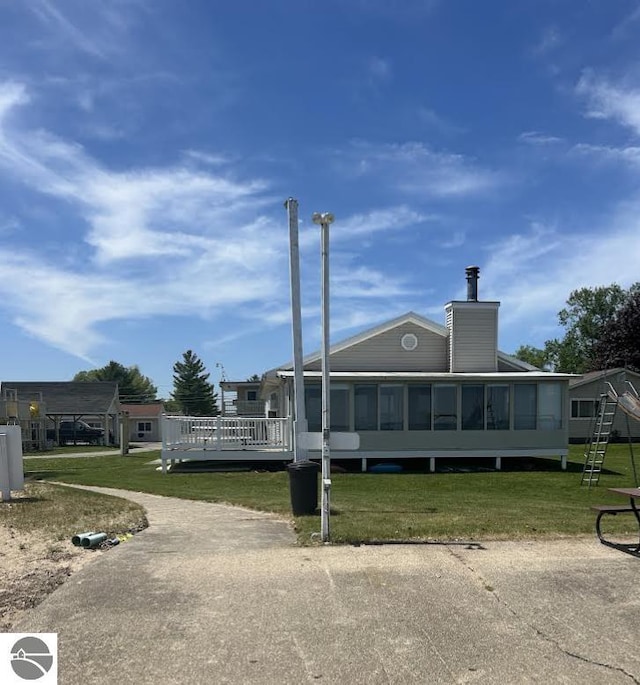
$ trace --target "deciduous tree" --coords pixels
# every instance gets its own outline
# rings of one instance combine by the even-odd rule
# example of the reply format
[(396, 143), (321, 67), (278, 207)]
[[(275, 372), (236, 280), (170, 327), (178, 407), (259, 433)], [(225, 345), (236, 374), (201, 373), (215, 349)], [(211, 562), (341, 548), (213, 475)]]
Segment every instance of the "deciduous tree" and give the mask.
[(118, 382), (119, 397), (121, 402), (134, 403), (141, 403), (155, 401), (157, 393), (157, 388), (150, 379), (142, 374), (137, 365), (126, 367), (116, 361), (110, 361), (106, 366), (96, 369), (77, 372), (72, 381), (114, 381)]
[(595, 349), (595, 357), (600, 368), (606, 368), (625, 367), (640, 373), (640, 289), (634, 289), (629, 295), (626, 302), (616, 313), (604, 328), (604, 332)]

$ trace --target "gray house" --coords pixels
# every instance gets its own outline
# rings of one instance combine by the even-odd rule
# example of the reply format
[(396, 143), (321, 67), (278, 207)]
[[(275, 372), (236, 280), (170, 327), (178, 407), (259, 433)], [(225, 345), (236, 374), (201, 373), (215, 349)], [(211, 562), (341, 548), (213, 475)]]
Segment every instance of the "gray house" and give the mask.
[(119, 407), (117, 382), (108, 381), (82, 382), (65, 381), (57, 382), (2, 381), (0, 385), (0, 422), (21, 423), (24, 450), (41, 449), (46, 445), (46, 429), (55, 429), (62, 420), (82, 420), (94, 426), (104, 428), (106, 436), (112, 435), (117, 441)]
[[(499, 302), (477, 300), (477, 266), (467, 270), (468, 296), (467, 301), (452, 301), (445, 305), (445, 326), (410, 312), (334, 345), (330, 351), (331, 383), (331, 431), (356, 431), (360, 437), (360, 447), (356, 451), (335, 453), (336, 458), (361, 458), (364, 469), (368, 458), (428, 458), (433, 471), (437, 457), (491, 457), (499, 469), (501, 457), (559, 457), (565, 469), (569, 432), (569, 382), (572, 375), (545, 372), (497, 350)], [(263, 379), (262, 394), (266, 402), (267, 416), (289, 416), (293, 414), (293, 364), (287, 364), (267, 372)], [(321, 363), (319, 352), (304, 359), (305, 401), (309, 432), (321, 431)]]
[[(594, 429), (594, 420), (596, 416), (601, 396), (607, 393), (610, 383), (618, 394), (624, 393), (628, 389), (627, 380), (640, 392), (640, 374), (623, 368), (615, 368), (606, 370), (590, 372), (569, 381), (570, 412), (569, 431), (569, 438), (571, 442), (584, 442), (591, 437)], [(640, 422), (629, 419), (622, 411), (617, 410), (612, 429), (618, 439), (625, 440), (630, 436), (635, 441), (640, 439)]]

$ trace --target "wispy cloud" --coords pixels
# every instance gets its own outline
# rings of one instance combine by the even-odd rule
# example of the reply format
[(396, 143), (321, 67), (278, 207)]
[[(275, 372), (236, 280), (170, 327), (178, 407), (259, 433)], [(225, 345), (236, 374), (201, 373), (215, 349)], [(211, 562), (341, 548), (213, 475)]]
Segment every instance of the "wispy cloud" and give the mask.
[(587, 156), (599, 162), (610, 162), (621, 163), (634, 167), (640, 167), (640, 146), (634, 146), (618, 147), (580, 143), (572, 147), (570, 151), (573, 155)]
[(34, 14), (40, 18), (42, 22), (48, 26), (55, 32), (60, 33), (64, 40), (70, 42), (82, 51), (90, 55), (104, 59), (106, 58), (106, 53), (69, 19), (65, 15), (57, 6), (48, 0), (36, 0), (28, 5)]
[(373, 56), (369, 58), (368, 65), (368, 71), (370, 83), (377, 86), (388, 83), (392, 77), (392, 70), (390, 60), (377, 56)]
[[(7, 307), (15, 313), (15, 322), (26, 330), (56, 346), (85, 358), (103, 339), (98, 326), (108, 320), (167, 314), (211, 315), (226, 305), (267, 299), (277, 291), (282, 280), (282, 261), (284, 254), (277, 237), (283, 231), (259, 211), (266, 202), (264, 181), (253, 179), (243, 181), (182, 167), (136, 169), (113, 172), (92, 159), (80, 146), (69, 143), (46, 132), (20, 132), (5, 124), (13, 108), (29, 101), (25, 88), (17, 84), (0, 85), (0, 171), (62, 204), (60, 209), (84, 220), (86, 252), (81, 261), (60, 266), (32, 253), (4, 249), (0, 251), (0, 267), (5, 277), (0, 287)], [(23, 274), (29, 273), (29, 287), (25, 287)], [(271, 234), (273, 239), (265, 243), (264, 234)], [(32, 296), (47, 291), (47, 298)]]
[(588, 107), (585, 116), (600, 119), (610, 119), (627, 128), (631, 129), (636, 135), (640, 135), (640, 87), (636, 83), (618, 82), (613, 82), (606, 78), (598, 76), (592, 71), (585, 71), (581, 77), (576, 87), (576, 93), (587, 101)]
[(144, 9), (144, 4), (133, 0), (126, 3), (86, 3), (81, 0), (67, 0), (54, 2), (53, 0), (32, 0), (25, 5), (38, 19), (47, 32), (48, 42), (56, 45), (57, 49), (69, 48), (82, 52), (86, 56), (104, 61), (110, 60), (124, 50), (124, 39), (134, 22), (134, 10)]
[(558, 27), (554, 25), (550, 26), (547, 26), (543, 31), (538, 41), (532, 49), (532, 54), (539, 57), (547, 56), (550, 53), (557, 49), (564, 42), (564, 38)]
[[(557, 312), (563, 307), (570, 292), (578, 288), (605, 285), (616, 282), (625, 287), (638, 280), (637, 265), (640, 261), (640, 202), (632, 202), (621, 206), (600, 225), (593, 225), (591, 234), (571, 226), (549, 225), (533, 222), (527, 232), (513, 235), (490, 247), (490, 257), (483, 269), (483, 297), (502, 301), (501, 316), (503, 334), (517, 330), (523, 322), (538, 320), (555, 322)], [(526, 341), (526, 334), (520, 336)]]
[(505, 184), (506, 180), (500, 172), (484, 168), (474, 160), (463, 155), (433, 151), (422, 143), (414, 142), (399, 144), (386, 144), (378, 145), (361, 141), (353, 143), (349, 148), (336, 154), (336, 158), (344, 173), (366, 176), (379, 176), (402, 192), (411, 195), (459, 198), (466, 196), (476, 196), (486, 194)]
[(464, 133), (467, 129), (449, 121), (440, 115), (434, 110), (425, 106), (418, 107), (417, 113), (419, 120), (428, 127), (446, 135), (452, 135)]
[(531, 145), (540, 146), (551, 145), (564, 142), (563, 138), (546, 134), (536, 131), (527, 131), (521, 133), (518, 137), (518, 141)]

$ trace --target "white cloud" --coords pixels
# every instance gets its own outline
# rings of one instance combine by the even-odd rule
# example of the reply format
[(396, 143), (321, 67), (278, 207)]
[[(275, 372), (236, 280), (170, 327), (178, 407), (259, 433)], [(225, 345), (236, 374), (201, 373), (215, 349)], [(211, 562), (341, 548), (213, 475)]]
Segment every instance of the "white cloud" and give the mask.
[(0, 126), (2, 126), (4, 120), (11, 110), (22, 104), (26, 104), (28, 100), (26, 89), (23, 84), (12, 82), (8, 82), (0, 83)]
[(516, 330), (522, 336), (521, 325), (530, 321), (547, 321), (552, 324), (557, 322), (556, 314), (563, 307), (570, 292), (578, 288), (617, 283), (626, 287), (639, 280), (637, 266), (640, 261), (640, 201), (622, 206), (601, 225), (592, 225), (589, 233), (577, 227), (549, 226), (533, 223), (527, 233), (512, 236), (489, 247), (490, 257), (481, 274), (482, 299), (494, 299), (502, 301), (501, 318), (503, 334)]
[(591, 71), (585, 71), (581, 77), (576, 87), (577, 94), (585, 98), (589, 104), (585, 116), (600, 119), (610, 119), (627, 128), (631, 129), (636, 135), (640, 135), (640, 89), (636, 84), (624, 83), (614, 83), (603, 77), (599, 77)]
[(640, 167), (640, 147), (636, 146), (619, 147), (596, 145), (582, 143), (574, 146), (571, 150), (572, 153), (590, 157), (599, 161), (606, 162), (612, 162), (628, 164), (634, 167)]
[(463, 246), (466, 240), (466, 233), (463, 231), (455, 231), (451, 234), (449, 234), (447, 238), (442, 239), (438, 242), (438, 246), (444, 249), (451, 249)]
[(521, 133), (518, 137), (518, 141), (537, 146), (546, 145), (550, 145), (564, 142), (562, 138), (541, 133), (537, 131), (528, 131)]
[(264, 182), (257, 180), (241, 181), (184, 167), (135, 169), (115, 172), (104, 167), (87, 155), (81, 146), (71, 144), (44, 131), (20, 133), (3, 124), (12, 108), (27, 101), (25, 88), (15, 84), (0, 85), (0, 170), (25, 184), (31, 191), (53, 197), (64, 213), (85, 219), (85, 248), (79, 256), (67, 255), (69, 266), (53, 264), (44, 257), (20, 252), (18, 248), (0, 251), (3, 300), (19, 326), (54, 345), (84, 358), (104, 340), (98, 329), (100, 324), (109, 320), (174, 314), (213, 315), (226, 306), (270, 299), (282, 283), (284, 228), (259, 212), (267, 201)]
[(489, 193), (506, 182), (502, 174), (482, 167), (473, 160), (463, 155), (433, 151), (421, 143), (416, 142), (376, 145), (365, 142), (355, 142), (346, 150), (337, 154), (338, 163), (342, 163), (344, 174), (366, 176), (376, 175), (403, 192), (412, 195), (451, 198), (482, 195)]

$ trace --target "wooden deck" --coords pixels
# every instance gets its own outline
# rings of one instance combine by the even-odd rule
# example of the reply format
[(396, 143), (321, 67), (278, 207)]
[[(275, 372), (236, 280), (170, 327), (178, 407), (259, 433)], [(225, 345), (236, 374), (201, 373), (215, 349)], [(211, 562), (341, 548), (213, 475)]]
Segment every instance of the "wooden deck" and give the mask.
[(166, 416), (162, 420), (162, 430), (163, 440), (161, 460), (163, 473), (167, 472), (167, 465), (186, 460), (262, 461), (274, 460), (287, 461), (293, 458), (291, 439), (291, 421), (286, 418), (197, 417)]

